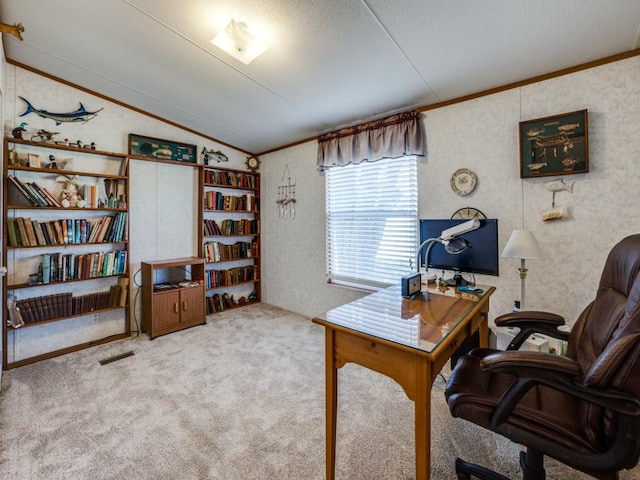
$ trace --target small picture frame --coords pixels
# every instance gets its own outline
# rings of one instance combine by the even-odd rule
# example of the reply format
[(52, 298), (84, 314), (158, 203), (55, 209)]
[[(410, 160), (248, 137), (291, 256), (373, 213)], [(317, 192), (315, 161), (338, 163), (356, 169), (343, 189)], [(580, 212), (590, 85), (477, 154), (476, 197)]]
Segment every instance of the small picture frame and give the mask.
[(40, 156), (36, 154), (28, 154), (28, 166), (31, 168), (41, 168), (41, 163)]
[(588, 137), (588, 114), (587, 109), (573, 112), (519, 122), (520, 150), (520, 178), (530, 178), (585, 173), (589, 172)]

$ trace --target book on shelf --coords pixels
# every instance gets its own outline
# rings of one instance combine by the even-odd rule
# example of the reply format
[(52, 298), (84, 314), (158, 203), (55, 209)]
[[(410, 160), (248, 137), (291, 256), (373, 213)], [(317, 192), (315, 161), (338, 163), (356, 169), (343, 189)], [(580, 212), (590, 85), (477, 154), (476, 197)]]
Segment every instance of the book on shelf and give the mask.
[(20, 246), (19, 233), (17, 227), (17, 223), (15, 218), (8, 218), (6, 224), (7, 222), (7, 234), (9, 246), (14, 247)]
[(126, 306), (127, 302), (129, 282), (129, 277), (120, 277), (118, 280), (118, 285), (120, 288), (120, 296), (118, 301), (118, 305), (122, 307)]
[(46, 187), (42, 187), (42, 189), (45, 194), (53, 206), (59, 207), (63, 207), (61, 203)]
[(45, 207), (49, 205), (46, 199), (42, 197), (34, 185), (34, 182), (28, 183), (23, 183), (24, 186), (30, 194), (35, 200), (37, 204), (37, 206)]
[(18, 217), (16, 218), (16, 222), (18, 229), (19, 234), (21, 241), (21, 246), (29, 246), (29, 237), (28, 239), (25, 223), (25, 219), (22, 217)]
[(9, 181), (8, 198), (10, 204), (18, 206), (38, 206), (38, 203), (27, 190), (24, 184), (16, 177), (12, 175), (8, 175), (7, 177)]
[(48, 222), (39, 222), (39, 227), (42, 235), (44, 239), (44, 244), (47, 245), (51, 245), (53, 244), (48, 231)]
[(37, 243), (37, 245), (42, 246), (47, 244), (46, 240), (42, 231), (41, 225), (37, 220), (33, 219), (31, 222), (33, 227)]
[(128, 157), (124, 157), (122, 160), (120, 167), (119, 174), (121, 176), (126, 176), (128, 171), (129, 158)]
[(37, 240), (35, 234), (35, 232), (31, 218), (24, 218), (25, 229), (28, 241), (29, 246), (36, 246), (38, 245)]
[(61, 207), (61, 203), (52, 195), (46, 191), (45, 187), (40, 187), (36, 182), (32, 182), (28, 184), (36, 193), (42, 201), (42, 206)]

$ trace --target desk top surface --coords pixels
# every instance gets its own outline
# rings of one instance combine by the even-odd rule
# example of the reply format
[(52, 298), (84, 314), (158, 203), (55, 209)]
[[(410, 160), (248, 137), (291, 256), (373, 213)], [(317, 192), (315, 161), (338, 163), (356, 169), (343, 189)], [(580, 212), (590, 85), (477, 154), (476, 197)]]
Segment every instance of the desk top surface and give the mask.
[(406, 299), (401, 296), (401, 287), (396, 285), (335, 308), (313, 319), (314, 322), (332, 328), (345, 329), (368, 335), (430, 353), (436, 348), (459, 323), (463, 321), (482, 300), (488, 300), (495, 287), (479, 286), (484, 292), (476, 294), (466, 293), (452, 286), (443, 291), (436, 287), (427, 289), (423, 286), (422, 291), (411, 299)]

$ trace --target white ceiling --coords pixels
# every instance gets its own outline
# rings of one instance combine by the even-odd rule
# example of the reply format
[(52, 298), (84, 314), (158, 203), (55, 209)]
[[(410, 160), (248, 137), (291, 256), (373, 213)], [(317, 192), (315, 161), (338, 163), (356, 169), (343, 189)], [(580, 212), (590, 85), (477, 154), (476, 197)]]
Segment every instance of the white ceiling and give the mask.
[[(0, 0), (0, 21), (11, 24), (21, 22), (25, 29), (22, 43), (7, 34), (3, 36), (7, 58), (166, 119), (250, 153), (260, 153), (354, 123), (413, 108), (427, 106), (640, 48), (640, 0), (135, 0)], [(247, 23), (250, 29), (262, 32), (271, 49), (247, 66), (215, 48), (209, 41), (232, 18)]]

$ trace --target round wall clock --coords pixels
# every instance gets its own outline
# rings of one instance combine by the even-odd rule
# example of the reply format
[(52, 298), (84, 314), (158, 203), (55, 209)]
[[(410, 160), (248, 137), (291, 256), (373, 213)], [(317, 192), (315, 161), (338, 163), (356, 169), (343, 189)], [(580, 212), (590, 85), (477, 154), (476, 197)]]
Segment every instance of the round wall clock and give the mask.
[(479, 210), (473, 207), (462, 207), (452, 214), (451, 219), (485, 219), (487, 218), (485, 214)]
[(477, 176), (472, 170), (465, 168), (457, 169), (452, 175), (450, 181), (451, 187), (456, 194), (463, 196), (470, 194), (476, 187), (477, 183)]
[(260, 160), (255, 156), (249, 156), (246, 161), (246, 165), (249, 170), (254, 171), (258, 170), (258, 169), (260, 165)]

